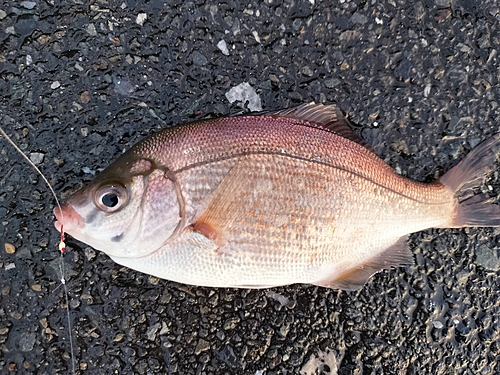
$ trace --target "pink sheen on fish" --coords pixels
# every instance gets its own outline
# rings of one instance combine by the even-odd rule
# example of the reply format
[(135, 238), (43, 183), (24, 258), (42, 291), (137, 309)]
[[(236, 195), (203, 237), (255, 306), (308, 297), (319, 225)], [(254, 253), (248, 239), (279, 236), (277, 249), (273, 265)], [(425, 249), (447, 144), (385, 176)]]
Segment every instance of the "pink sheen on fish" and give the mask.
[(60, 211), (55, 209), (57, 230), (62, 224), (68, 234), (106, 253), (119, 264), (162, 278), (188, 284), (217, 287), (260, 288), (299, 283), (351, 290), (360, 288), (372, 274), (386, 268), (412, 262), (412, 256), (407, 245), (407, 234), (433, 227), (500, 226), (500, 207), (487, 195), (478, 191), (495, 164), (500, 147), (500, 139), (496, 135), (476, 147), (456, 166), (434, 183), (426, 184), (399, 176), (352, 132), (346, 120), (336, 106), (310, 103), (291, 109), (265, 114), (203, 120), (164, 130), (139, 142), (98, 175), (94, 181), (70, 197)]

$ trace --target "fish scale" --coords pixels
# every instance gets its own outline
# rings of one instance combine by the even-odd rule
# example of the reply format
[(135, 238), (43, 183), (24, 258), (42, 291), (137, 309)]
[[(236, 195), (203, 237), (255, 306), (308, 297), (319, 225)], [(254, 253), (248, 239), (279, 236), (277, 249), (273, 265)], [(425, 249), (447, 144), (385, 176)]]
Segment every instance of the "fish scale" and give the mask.
[(74, 194), (62, 208), (65, 220), (56, 208), (55, 214), (69, 234), (106, 253), (119, 264), (159, 277), (190, 284), (218, 287), (247, 287), (258, 288), (297, 283), (306, 283), (348, 290), (360, 288), (372, 274), (385, 268), (411, 262), (412, 257), (407, 245), (407, 234), (432, 227), (495, 226), (500, 225), (500, 208), (477, 189), (495, 164), (500, 146), (498, 135), (484, 142), (438, 181), (426, 184), (400, 176), (375, 154), (369, 146), (355, 135), (337, 107), (310, 103), (297, 108), (259, 115), (249, 115), (200, 121), (164, 130), (139, 142), (102, 172), (89, 186)]

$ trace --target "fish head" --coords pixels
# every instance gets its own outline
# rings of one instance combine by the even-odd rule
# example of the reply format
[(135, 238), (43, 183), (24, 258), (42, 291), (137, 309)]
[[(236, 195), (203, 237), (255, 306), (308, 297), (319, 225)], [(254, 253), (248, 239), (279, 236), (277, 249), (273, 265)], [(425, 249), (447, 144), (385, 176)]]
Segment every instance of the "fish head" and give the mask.
[(183, 202), (175, 177), (164, 167), (160, 167), (152, 160), (141, 158), (130, 151), (124, 154), (97, 176), (95, 180), (69, 197), (62, 207), (53, 209), (56, 219), (55, 226), (58, 231), (62, 230), (75, 238), (113, 257), (135, 258), (148, 255), (156, 251), (175, 234), (183, 219)]

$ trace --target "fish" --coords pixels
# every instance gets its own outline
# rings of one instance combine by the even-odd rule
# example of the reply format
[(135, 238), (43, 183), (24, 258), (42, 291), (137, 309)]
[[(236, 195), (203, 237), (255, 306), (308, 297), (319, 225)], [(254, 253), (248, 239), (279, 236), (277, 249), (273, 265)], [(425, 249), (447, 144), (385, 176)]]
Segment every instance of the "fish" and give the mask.
[(165, 129), (138, 142), (104, 170), (89, 184), (69, 197), (62, 207), (54, 209), (56, 230), (63, 230), (74, 238), (105, 253), (118, 264), (160, 278), (186, 284), (211, 287), (266, 288), (299, 283), (350, 291), (360, 289), (372, 275), (382, 270), (412, 263), (413, 257), (408, 245), (408, 235), (429, 228), (453, 228), (500, 225), (500, 207), (482, 186), (495, 166), (500, 148), (500, 137), (495, 135), (478, 145), (460, 162), (436, 181), (424, 183), (401, 176), (375, 154), (372, 148), (353, 131), (350, 123), (337, 106), (308, 103), (294, 108), (258, 114), (201, 120)]

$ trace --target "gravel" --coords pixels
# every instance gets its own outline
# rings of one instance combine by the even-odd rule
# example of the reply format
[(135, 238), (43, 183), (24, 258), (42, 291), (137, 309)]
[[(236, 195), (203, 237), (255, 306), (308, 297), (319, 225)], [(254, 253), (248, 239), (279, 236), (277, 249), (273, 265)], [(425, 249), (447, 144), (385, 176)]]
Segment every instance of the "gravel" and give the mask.
[[(264, 110), (276, 110), (311, 101), (338, 104), (355, 125), (355, 130), (394, 168), (415, 179), (430, 182), (457, 163), (478, 142), (498, 132), (500, 93), (500, 8), (496, 0), (408, 1), (399, 0), (322, 2), (318, 1), (265, 0), (258, 2), (148, 1), (129, 0), (114, 2), (3, 2), (0, 6), (0, 122), (25, 153), (34, 157), (62, 199), (92, 179), (91, 171), (99, 171), (142, 137), (168, 126), (202, 118), (229, 115), (249, 110), (240, 102), (229, 103), (226, 93), (245, 82), (254, 90)], [(334, 374), (500, 374), (500, 316), (498, 258), (500, 231), (494, 228), (432, 229), (412, 235), (409, 245), (415, 255), (415, 265), (378, 273), (361, 291), (347, 293), (302, 284), (266, 290), (214, 289), (183, 285), (156, 279), (115, 264), (106, 256), (68, 237), (66, 253), (61, 261), (52, 212), (55, 202), (44, 182), (5, 141), (0, 143), (0, 373), (57, 374), (73, 373), (90, 374), (284, 374), (315, 373)], [(62, 264), (69, 300), (70, 329), (67, 318), (65, 290), (61, 283)], [(498, 172), (488, 181), (494, 195), (499, 194)], [(16, 252), (4, 252), (6, 243), (14, 246)]]

